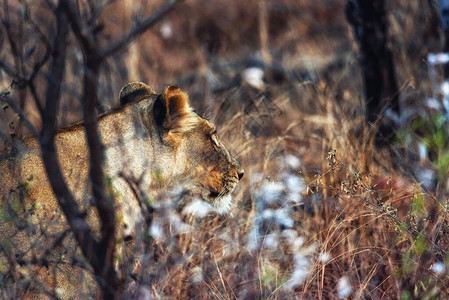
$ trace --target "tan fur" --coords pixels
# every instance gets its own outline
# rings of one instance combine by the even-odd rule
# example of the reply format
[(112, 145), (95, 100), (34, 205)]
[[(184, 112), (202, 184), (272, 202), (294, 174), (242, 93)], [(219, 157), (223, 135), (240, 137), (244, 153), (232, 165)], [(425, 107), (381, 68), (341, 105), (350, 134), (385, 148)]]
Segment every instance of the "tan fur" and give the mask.
[[(99, 116), (99, 130), (105, 149), (105, 171), (115, 203), (119, 235), (131, 235), (143, 219), (135, 189), (131, 182), (150, 199), (155, 199), (163, 189), (179, 186), (193, 193), (201, 195), (203, 199), (210, 202), (222, 213), (229, 207), (230, 195), (244, 172), (239, 163), (228, 151), (215, 134), (215, 125), (195, 113), (189, 104), (188, 96), (174, 85), (167, 87), (162, 95), (158, 95), (147, 85), (136, 82), (126, 85), (120, 92), (121, 108)], [(5, 181), (0, 189), (2, 214), (14, 218), (15, 214), (26, 218), (36, 232), (17, 231), (17, 224), (1, 222), (0, 230), (7, 233), (0, 237), (0, 244), (12, 244), (11, 255), (26, 252), (25, 259), (31, 260), (35, 257), (43, 257), (43, 249), (50, 251), (48, 257), (49, 265), (19, 276), (29, 276), (31, 283), (30, 288), (37, 288), (41, 285), (63, 298), (94, 294), (95, 284), (78, 286), (78, 280), (93, 283), (93, 276), (87, 272), (78, 272), (82, 259), (77, 253), (75, 242), (70, 236), (64, 239), (64, 245), (56, 245), (57, 238), (67, 229), (65, 219), (53, 194), (45, 173), (37, 140), (32, 137), (25, 137), (19, 146), (17, 154), (0, 160), (0, 175)], [(87, 215), (89, 222), (94, 228), (98, 227), (96, 214), (89, 202), (91, 197), (88, 178), (89, 161), (83, 122), (58, 130), (55, 139), (59, 161), (69, 188)], [(68, 260), (63, 267), (52, 267), (52, 263), (63, 259)], [(0, 263), (7, 261), (0, 252)], [(21, 198), (20, 190), (26, 195)], [(45, 226), (45, 234), (41, 232)]]

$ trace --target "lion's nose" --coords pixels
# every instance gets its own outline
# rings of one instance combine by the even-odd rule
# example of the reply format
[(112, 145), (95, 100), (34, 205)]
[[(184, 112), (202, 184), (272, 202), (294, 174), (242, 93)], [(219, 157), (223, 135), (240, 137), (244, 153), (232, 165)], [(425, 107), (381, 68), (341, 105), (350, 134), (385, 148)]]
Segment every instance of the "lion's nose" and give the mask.
[(234, 169), (237, 174), (239, 180), (241, 180), (244, 174), (244, 170), (240, 163), (237, 159), (233, 158), (233, 165)]
[(237, 171), (239, 180), (241, 180), (244, 174), (244, 170), (242, 169), (240, 169)]

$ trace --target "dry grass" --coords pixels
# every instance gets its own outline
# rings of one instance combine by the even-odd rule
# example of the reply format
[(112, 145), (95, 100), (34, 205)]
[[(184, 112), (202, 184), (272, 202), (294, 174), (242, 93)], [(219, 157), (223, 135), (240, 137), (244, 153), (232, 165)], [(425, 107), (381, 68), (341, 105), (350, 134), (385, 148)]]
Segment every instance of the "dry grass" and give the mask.
[[(236, 203), (230, 216), (218, 217), (212, 213), (204, 217), (181, 214), (184, 222), (193, 227), (186, 233), (168, 235), (155, 242), (161, 249), (166, 276), (156, 276), (149, 289), (156, 295), (205, 299), (261, 298), (265, 299), (312, 298), (336, 299), (349, 297), (358, 299), (423, 298), (444, 298), (449, 289), (446, 277), (447, 221), (448, 216), (445, 206), (433, 194), (422, 190), (418, 183), (394, 169), (390, 151), (377, 151), (370, 142), (371, 134), (364, 126), (359, 100), (337, 102), (326, 86), (302, 83), (268, 88), (272, 96), (269, 104), (259, 101), (256, 92), (254, 112), (229, 113), (233, 118), (221, 126), (219, 132), (238, 155), (246, 170), (246, 174), (236, 193)], [(310, 112), (291, 108), (298, 92)], [(248, 94), (244, 86), (230, 94)], [(154, 269), (153, 261), (144, 272)], [(360, 117), (347, 118), (352, 114)]]
[[(215, 4), (199, 0), (184, 2), (174, 14), (138, 42), (139, 48), (114, 58), (100, 80), (100, 90), (105, 91), (104, 107), (112, 106), (113, 91), (118, 91), (123, 82), (142, 79), (160, 91), (169, 82), (176, 81), (190, 93), (194, 106), (217, 123), (218, 132), (228, 147), (238, 157), (245, 169), (245, 176), (235, 192), (235, 203), (229, 215), (220, 216), (201, 206), (192, 214), (189, 200), (182, 206), (170, 208), (161, 204), (156, 205), (149, 231), (129, 247), (134, 260), (123, 262), (121, 267), (133, 275), (127, 277), (127, 296), (134, 297), (217, 299), (334, 299), (341, 298), (364, 299), (445, 299), (449, 293), (448, 260), (449, 232), (447, 206), (447, 190), (425, 191), (411, 175), (420, 165), (413, 147), (399, 143), (384, 149), (374, 149), (372, 130), (364, 124), (361, 76), (349, 28), (345, 26), (342, 8), (345, 1), (335, 1), (327, 10), (323, 1), (246, 1), (219, 1)], [(428, 76), (419, 77), (422, 66), (414, 68), (406, 63), (415, 53), (401, 53), (395, 55), (405, 67), (398, 66), (405, 101), (428, 95)], [(271, 69), (265, 70), (266, 80), (263, 90), (252, 87), (242, 79), (242, 70), (249, 66), (239, 62), (255, 57), (276, 62), (280, 67), (282, 78), (277, 78)], [(72, 121), (78, 114), (73, 95), (66, 91), (68, 107), (61, 115), (61, 123)], [(391, 8), (398, 23), (405, 21), (398, 12), (403, 7), (416, 13), (416, 9), (397, 0)], [(113, 32), (118, 8), (112, 8), (105, 27)], [(261, 16), (268, 19), (267, 32), (260, 32)], [(171, 27), (172, 35), (163, 37), (162, 26)], [(170, 203), (170, 196), (162, 195), (158, 203)], [(268, 51), (268, 56), (260, 57), (255, 53), (260, 49)], [(269, 45), (259, 44), (264, 35), (268, 34)], [(414, 24), (411, 20), (405, 29), (409, 30)], [(132, 70), (123, 67), (133, 62)], [(420, 82), (413, 90), (411, 82)], [(248, 38), (248, 32), (258, 32)]]

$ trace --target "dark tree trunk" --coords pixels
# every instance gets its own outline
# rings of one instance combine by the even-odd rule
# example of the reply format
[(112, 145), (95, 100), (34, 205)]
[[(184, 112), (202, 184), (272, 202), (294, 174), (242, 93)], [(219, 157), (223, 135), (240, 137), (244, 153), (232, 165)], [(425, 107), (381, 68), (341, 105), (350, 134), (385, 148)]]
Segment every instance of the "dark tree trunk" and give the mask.
[[(439, 0), (439, 7), (441, 23), (441, 26), (443, 30), (444, 37), (444, 41), (443, 52), (449, 52), (449, 0)], [(443, 68), (444, 68), (444, 77), (445, 79), (449, 78), (449, 64), (447, 63), (446, 63)]]
[(378, 145), (388, 143), (394, 138), (394, 132), (397, 126), (393, 119), (385, 115), (386, 111), (398, 116), (400, 112), (399, 107), (399, 95), (395, 73), (395, 68), (391, 52), (387, 47), (387, 20), (385, 12), (385, 4), (384, 0), (351, 0), (347, 2), (346, 11), (346, 15), (349, 22), (353, 27), (355, 34), (360, 46), (361, 58), (361, 65), (364, 79), (366, 120), (370, 126), (375, 124), (376, 134), (376, 142)]

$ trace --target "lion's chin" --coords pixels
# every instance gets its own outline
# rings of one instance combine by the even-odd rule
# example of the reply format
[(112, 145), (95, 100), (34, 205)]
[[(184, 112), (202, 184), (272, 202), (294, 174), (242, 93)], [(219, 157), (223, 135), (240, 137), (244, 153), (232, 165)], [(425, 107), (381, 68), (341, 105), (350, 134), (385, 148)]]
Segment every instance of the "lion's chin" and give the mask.
[(231, 193), (228, 194), (215, 199), (212, 203), (212, 205), (215, 211), (220, 214), (224, 214), (228, 212), (230, 210), (232, 203), (232, 197)]
[(211, 206), (212, 210), (222, 215), (229, 212), (232, 206), (233, 200), (232, 193), (234, 188), (230, 189), (226, 189), (220, 192), (216, 192), (211, 190), (202, 188), (197, 194), (202, 198), (202, 200), (206, 202)]

